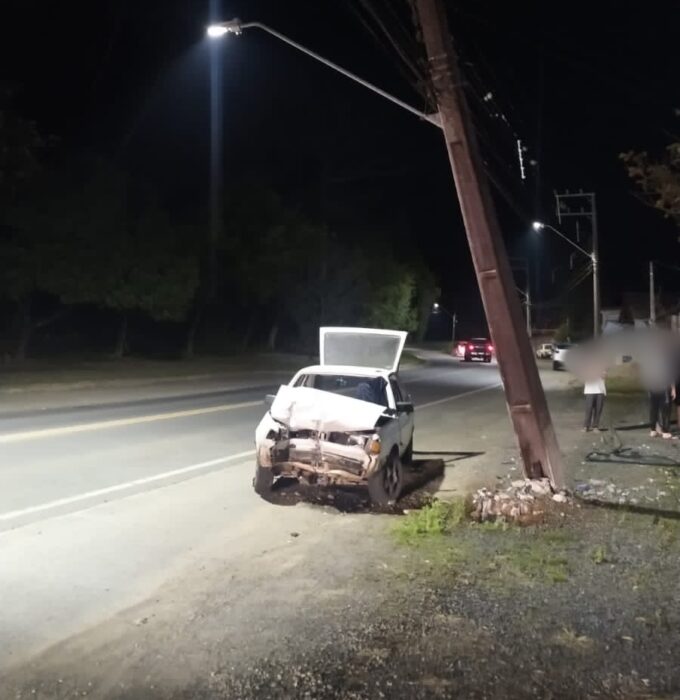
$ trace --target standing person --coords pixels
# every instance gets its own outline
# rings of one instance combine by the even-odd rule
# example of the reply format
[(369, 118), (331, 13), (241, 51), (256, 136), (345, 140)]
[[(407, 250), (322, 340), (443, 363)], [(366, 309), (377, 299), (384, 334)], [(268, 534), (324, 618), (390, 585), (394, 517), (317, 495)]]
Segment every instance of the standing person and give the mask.
[(589, 432), (592, 430), (599, 433), (600, 427), (599, 425), (606, 395), (605, 374), (601, 374), (585, 381), (584, 385), (585, 405), (585, 418), (583, 432)]
[(649, 391), (650, 407), (650, 437), (655, 437), (660, 436), (665, 439), (670, 439), (673, 437), (670, 431), (670, 418), (671, 402), (675, 401), (676, 397), (676, 390), (675, 385), (672, 385), (660, 391)]

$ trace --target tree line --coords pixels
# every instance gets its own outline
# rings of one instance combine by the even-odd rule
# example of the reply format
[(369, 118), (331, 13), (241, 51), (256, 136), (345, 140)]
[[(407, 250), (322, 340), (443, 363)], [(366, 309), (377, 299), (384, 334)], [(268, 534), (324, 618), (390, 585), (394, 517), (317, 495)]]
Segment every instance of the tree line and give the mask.
[(22, 358), (29, 354), (35, 334), (78, 308), (98, 309), (117, 318), (110, 352), (118, 358), (130, 350), (129, 319), (142, 317), (152, 322), (183, 324), (184, 340), (176, 352), (191, 356), (206, 324), (228, 325), (241, 351), (255, 344), (310, 350), (315, 346), (319, 324), (330, 324), (396, 328), (423, 333), (437, 292), (435, 281), (425, 264), (411, 251), (394, 252), (389, 240), (368, 235), (353, 240), (314, 218), (270, 188), (259, 184), (231, 185), (224, 194), (220, 230), (210, 249), (207, 219), (200, 211), (180, 219), (152, 188), (105, 159), (79, 159), (56, 165), (43, 155), (50, 147), (32, 123), (0, 109), (0, 302), (12, 317), (5, 329), (12, 357)]

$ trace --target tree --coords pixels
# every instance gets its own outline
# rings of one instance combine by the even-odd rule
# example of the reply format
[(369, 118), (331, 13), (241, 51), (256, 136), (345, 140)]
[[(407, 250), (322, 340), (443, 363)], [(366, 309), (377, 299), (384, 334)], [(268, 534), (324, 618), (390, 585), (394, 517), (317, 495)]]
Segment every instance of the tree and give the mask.
[(415, 271), (416, 287), (416, 314), (417, 318), (416, 337), (419, 343), (423, 341), (432, 315), (433, 305), (440, 296), (441, 291), (438, 287), (436, 278), (428, 267), (422, 261), (417, 263)]
[(154, 200), (134, 192), (123, 174), (101, 162), (71, 171), (52, 174), (8, 212), (6, 220), (11, 233), (4, 242), (6, 265), (3, 286), (8, 296), (22, 309), (23, 319), (16, 356), (25, 355), (32, 332), (40, 323), (31, 318), (31, 300), (37, 291), (49, 294), (64, 305), (89, 304), (119, 312), (120, 320), (114, 356), (121, 356), (126, 349), (128, 313), (140, 312), (156, 320), (183, 320), (198, 285), (197, 261), (190, 248), (191, 233), (174, 225)]
[(127, 205), (117, 177), (110, 181), (106, 177), (89, 193), (81, 192), (79, 197), (93, 205), (70, 234), (72, 243), (71, 260), (80, 270), (68, 283), (62, 275), (54, 291), (66, 304), (91, 304), (119, 312), (120, 320), (114, 352), (114, 357), (122, 357), (126, 350), (129, 314), (139, 312), (157, 321), (180, 321), (185, 319), (196, 292), (199, 280), (197, 256), (192, 251), (193, 230), (174, 225), (156, 202), (144, 200), (135, 207)]
[(12, 200), (40, 170), (39, 153), (46, 147), (48, 140), (40, 134), (35, 123), (24, 118), (6, 104), (8, 99), (3, 99), (0, 105), (0, 199), (5, 201)]
[[(243, 344), (244, 348), (248, 345), (258, 317), (262, 316), (269, 321), (268, 346), (270, 350), (275, 350), (281, 324), (284, 318), (296, 318), (301, 307), (312, 313), (311, 308), (318, 306), (319, 284), (323, 276), (325, 243), (328, 233), (323, 227), (313, 224), (298, 212), (286, 206), (280, 196), (268, 188), (250, 185), (234, 189), (225, 200), (225, 237), (222, 247), (222, 267), (231, 273), (223, 276), (231, 279), (249, 316)], [(304, 287), (306, 294), (299, 293)]]
[(654, 160), (650, 158), (647, 152), (629, 152), (621, 154), (621, 158), (625, 163), (629, 177), (634, 181), (640, 192), (643, 201), (657, 209), (680, 226), (680, 142), (674, 142), (667, 147), (665, 156), (659, 160)]
[(415, 305), (416, 297), (416, 276), (409, 268), (394, 261), (387, 259), (382, 261), (380, 266), (373, 270), (368, 280), (369, 288), (360, 322), (367, 327), (395, 329), (413, 331), (417, 325), (417, 317)]

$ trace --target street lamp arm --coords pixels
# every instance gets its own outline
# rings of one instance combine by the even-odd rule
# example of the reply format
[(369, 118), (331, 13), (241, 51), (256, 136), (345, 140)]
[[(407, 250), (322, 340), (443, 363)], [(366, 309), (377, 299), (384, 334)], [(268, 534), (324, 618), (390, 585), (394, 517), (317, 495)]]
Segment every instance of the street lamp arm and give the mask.
[(283, 42), (359, 84), (418, 117), (442, 129), (441, 121), (438, 113), (432, 114), (427, 114), (415, 108), (371, 83), (307, 48), (261, 22), (247, 22), (238, 24), (238, 29), (257, 28), (273, 36)]
[(572, 240), (558, 229), (549, 224), (543, 224), (541, 226), (548, 228), (566, 241), (571, 245), (582, 253), (590, 259), (593, 260), (594, 256), (594, 253), (586, 251), (586, 250)]
[(437, 304), (435, 307), (436, 312), (437, 311), (444, 311), (448, 316), (452, 317), (452, 318), (456, 316), (456, 314), (451, 312), (447, 308), (442, 306), (441, 304)]

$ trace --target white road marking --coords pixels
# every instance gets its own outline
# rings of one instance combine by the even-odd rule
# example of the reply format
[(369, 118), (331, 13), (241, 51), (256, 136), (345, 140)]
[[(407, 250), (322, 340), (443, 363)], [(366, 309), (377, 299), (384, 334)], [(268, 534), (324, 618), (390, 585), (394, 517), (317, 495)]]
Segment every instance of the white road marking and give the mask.
[(94, 498), (113, 493), (128, 490), (136, 487), (201, 470), (229, 462), (254, 456), (254, 449), (243, 452), (222, 457), (146, 477), (95, 490), (29, 507), (0, 514), (0, 521), (8, 521), (28, 515), (53, 509)]
[(250, 401), (246, 402), (193, 409), (120, 419), (116, 419), (58, 427), (19, 432), (0, 435), (0, 444), (19, 442), (28, 440), (59, 436), (91, 431), (129, 426), (147, 423), (196, 416), (219, 412), (223, 412), (262, 405), (262, 401)]
[(416, 410), (420, 410), (452, 401), (472, 395), (494, 389), (502, 386), (502, 382), (497, 382), (497, 383), (451, 396), (424, 404), (416, 404)]
[[(142, 478), (21, 509), (0, 514), (0, 522), (13, 520), (33, 514), (50, 510), (110, 494), (198, 471), (222, 464), (254, 456), (254, 449), (222, 457)], [(229, 410), (260, 405), (260, 400), (242, 403), (125, 419), (115, 420), (12, 434), (0, 436), (0, 442), (12, 442), (40, 437), (45, 437), (135, 424)], [(446, 403), (500, 387), (502, 383), (498, 382), (493, 384), (416, 406), (420, 410)]]

